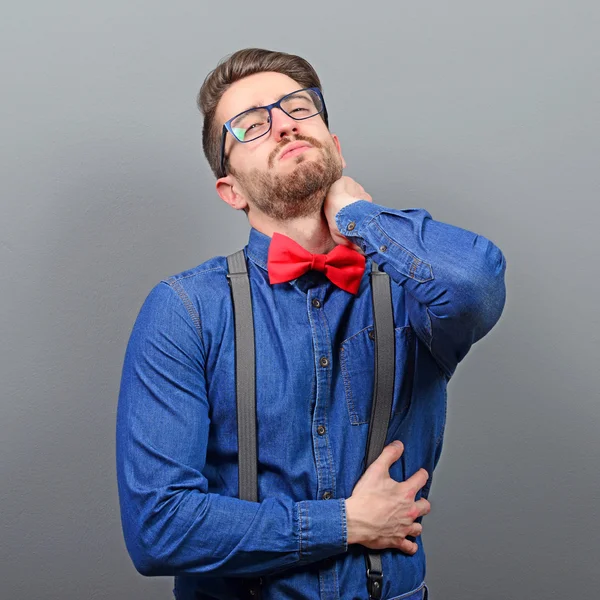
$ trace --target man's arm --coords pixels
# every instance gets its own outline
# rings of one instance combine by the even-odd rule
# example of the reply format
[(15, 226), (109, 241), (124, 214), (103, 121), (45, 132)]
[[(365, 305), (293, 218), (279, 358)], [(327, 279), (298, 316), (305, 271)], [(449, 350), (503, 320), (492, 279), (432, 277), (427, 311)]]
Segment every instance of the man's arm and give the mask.
[(347, 551), (345, 499), (295, 501), (279, 498), (267, 498), (257, 503), (207, 492), (208, 482), (202, 473), (205, 463), (210, 420), (206, 386), (206, 354), (198, 315), (184, 291), (162, 281), (152, 289), (142, 306), (130, 337), (125, 356), (117, 411), (116, 444), (117, 476), (122, 525), (127, 549), (137, 570), (145, 576), (164, 576), (182, 573), (216, 576), (257, 576), (320, 560)]
[[(486, 238), (470, 231), (432, 219), (430, 213), (423, 209), (393, 209), (365, 200), (343, 200), (338, 196), (337, 206), (329, 207), (339, 234), (358, 246), (388, 274), (395, 283), (403, 285), (406, 291), (406, 305), (411, 325), (419, 337), (426, 345), (448, 378), (452, 376), (458, 364), (465, 356), (473, 344), (487, 334), (499, 319), (505, 305), (505, 258), (499, 248)], [(328, 220), (331, 229), (331, 215)]]

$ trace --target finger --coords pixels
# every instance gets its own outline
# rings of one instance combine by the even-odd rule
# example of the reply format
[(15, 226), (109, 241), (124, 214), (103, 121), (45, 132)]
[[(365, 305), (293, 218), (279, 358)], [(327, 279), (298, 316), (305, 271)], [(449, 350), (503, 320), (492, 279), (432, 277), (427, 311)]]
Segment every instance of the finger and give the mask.
[(422, 524), (414, 522), (409, 534), (407, 534), (411, 536), (414, 537), (421, 535), (423, 529)]
[(427, 471), (423, 467), (415, 473), (404, 481), (408, 485), (411, 495), (415, 496), (418, 491), (424, 486), (428, 479), (429, 475)]
[(424, 498), (422, 498), (415, 502), (415, 504), (418, 508), (418, 517), (423, 516), (427, 514), (431, 511), (431, 506), (428, 500)]
[(404, 539), (400, 544), (398, 547), (401, 551), (405, 552), (412, 555), (415, 554), (418, 549), (418, 544), (407, 539)]
[(397, 461), (401, 456), (404, 450), (404, 446), (402, 442), (398, 440), (396, 440), (384, 447), (383, 451), (381, 453), (373, 462), (371, 466), (376, 465), (389, 471), (389, 469), (393, 463)]

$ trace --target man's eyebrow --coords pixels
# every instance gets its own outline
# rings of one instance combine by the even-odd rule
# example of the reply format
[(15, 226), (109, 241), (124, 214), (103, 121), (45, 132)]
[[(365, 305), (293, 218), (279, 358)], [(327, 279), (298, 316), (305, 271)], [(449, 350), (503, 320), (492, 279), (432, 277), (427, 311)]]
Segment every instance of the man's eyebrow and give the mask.
[[(266, 104), (264, 104), (256, 103), (256, 104), (249, 106), (241, 111), (239, 113), (244, 112), (248, 110), (259, 108), (266, 106)], [(281, 95), (275, 102), (282, 99), (284, 97), (294, 93), (295, 92), (289, 92)]]

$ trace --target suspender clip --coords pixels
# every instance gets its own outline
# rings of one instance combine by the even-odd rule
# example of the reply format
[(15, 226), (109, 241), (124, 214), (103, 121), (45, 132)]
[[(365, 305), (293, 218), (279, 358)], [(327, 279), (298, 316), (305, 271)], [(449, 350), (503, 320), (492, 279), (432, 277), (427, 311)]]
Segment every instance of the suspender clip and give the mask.
[(370, 600), (381, 600), (383, 578), (383, 574), (380, 572), (372, 572), (371, 569), (367, 569), (367, 585), (369, 593)]

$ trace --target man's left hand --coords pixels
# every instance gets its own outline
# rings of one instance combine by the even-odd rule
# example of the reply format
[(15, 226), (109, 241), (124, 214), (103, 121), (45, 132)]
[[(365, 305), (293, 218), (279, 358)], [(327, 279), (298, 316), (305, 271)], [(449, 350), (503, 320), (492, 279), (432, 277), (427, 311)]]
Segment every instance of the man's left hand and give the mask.
[(340, 233), (335, 221), (335, 216), (341, 208), (359, 200), (366, 200), (372, 203), (372, 197), (366, 192), (362, 186), (349, 176), (341, 176), (330, 188), (326, 197), (323, 208), (324, 214), (329, 226), (331, 238), (338, 244), (348, 246), (362, 253), (362, 249)]

